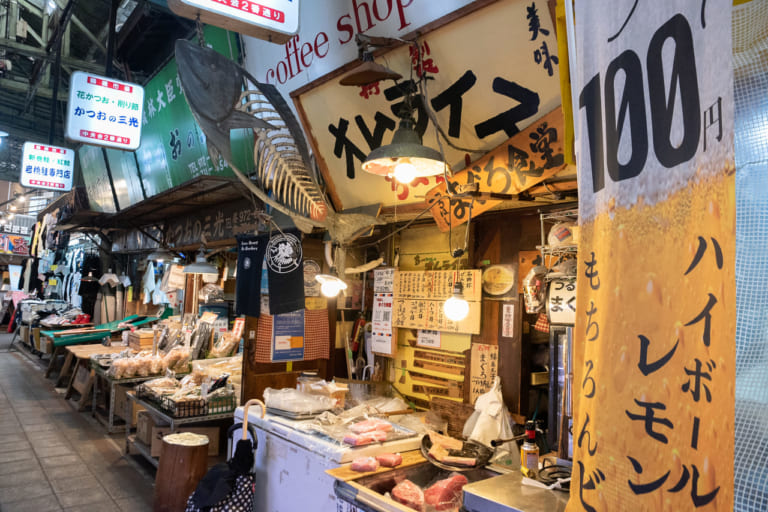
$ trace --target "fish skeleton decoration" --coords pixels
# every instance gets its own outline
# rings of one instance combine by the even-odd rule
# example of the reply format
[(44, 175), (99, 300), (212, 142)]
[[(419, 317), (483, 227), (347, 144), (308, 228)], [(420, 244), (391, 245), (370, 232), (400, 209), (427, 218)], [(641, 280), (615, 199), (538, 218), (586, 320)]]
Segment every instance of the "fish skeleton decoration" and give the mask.
[[(181, 87), (194, 117), (206, 137), (208, 150), (213, 162), (218, 165), (219, 155), (229, 164), (237, 178), (264, 203), (289, 216), (297, 227), (307, 233), (314, 227), (325, 228), (334, 242), (345, 246), (374, 224), (385, 224), (382, 220), (369, 215), (336, 213), (330, 208), (322, 191), (311, 173), (310, 159), (298, 122), (280, 93), (273, 85), (260, 83), (242, 67), (212, 49), (201, 47), (185, 40), (177, 40), (175, 50)], [(254, 133), (255, 182), (234, 165), (230, 145), (230, 130), (238, 128), (252, 128)], [(242, 91), (247, 78), (250, 89)]]

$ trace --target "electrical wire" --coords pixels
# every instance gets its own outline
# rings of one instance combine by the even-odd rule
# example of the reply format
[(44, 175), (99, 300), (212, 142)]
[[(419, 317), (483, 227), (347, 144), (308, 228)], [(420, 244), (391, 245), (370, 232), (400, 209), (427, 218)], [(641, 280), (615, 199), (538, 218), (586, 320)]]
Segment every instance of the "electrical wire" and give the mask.
[(407, 228), (411, 225), (422, 216), (431, 210), (432, 208), (445, 199), (450, 199), (450, 196), (446, 195), (442, 196), (426, 208), (419, 213), (412, 219), (403, 226), (392, 232), (372, 242), (360, 245), (361, 248), (372, 246), (377, 244), (394, 236), (394, 235)]
[[(571, 478), (573, 468), (563, 465), (551, 463), (548, 459), (543, 459), (542, 467), (539, 471), (536, 479), (540, 482), (548, 486), (553, 484), (562, 479), (567, 479)], [(558, 490), (568, 492), (570, 488), (570, 481), (561, 482), (560, 488), (555, 488)], [(546, 462), (550, 462), (548, 466)]]

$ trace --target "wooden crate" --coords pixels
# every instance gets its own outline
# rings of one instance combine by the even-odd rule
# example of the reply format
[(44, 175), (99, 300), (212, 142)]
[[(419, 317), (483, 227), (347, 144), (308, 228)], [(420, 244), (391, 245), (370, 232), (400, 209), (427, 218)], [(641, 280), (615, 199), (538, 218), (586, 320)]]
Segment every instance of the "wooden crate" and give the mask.
[(154, 331), (151, 329), (140, 329), (129, 333), (128, 338), (128, 346), (132, 349), (138, 351), (144, 350), (152, 348), (154, 336)]
[(474, 411), (474, 407), (472, 405), (440, 397), (433, 397), (431, 400), (431, 410), (448, 422), (447, 434), (453, 437), (461, 439), (464, 426), (467, 420)]

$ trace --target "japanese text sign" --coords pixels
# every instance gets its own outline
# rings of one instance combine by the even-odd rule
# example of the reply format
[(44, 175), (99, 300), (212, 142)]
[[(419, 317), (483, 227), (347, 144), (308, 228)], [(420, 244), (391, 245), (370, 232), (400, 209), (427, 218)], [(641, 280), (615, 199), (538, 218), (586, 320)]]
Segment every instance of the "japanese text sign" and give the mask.
[[(481, 300), (482, 295), (481, 270), (470, 269), (458, 271), (399, 271), (395, 273), (394, 294), (393, 325), (397, 327), (475, 334), (480, 334)], [(444, 301), (451, 297), (455, 281), (463, 284), (464, 299), (469, 303), (469, 313), (465, 319), (458, 321), (452, 321), (445, 314), (443, 308)]]
[(736, 304), (735, 277), (735, 226), (734, 117), (730, 3), (725, 0), (701, 3), (678, 0), (652, 4), (620, 0), (608, 10), (594, 2), (575, 3), (577, 68), (573, 84), (578, 163), (580, 236), (573, 366), (573, 476), (567, 511), (654, 510), (732, 510), (734, 495), (734, 408)]
[(382, 57), (381, 63), (405, 76), (400, 82), (382, 81), (359, 87), (343, 87), (334, 79), (296, 96), (299, 113), (316, 154), (336, 207), (350, 208), (375, 202), (387, 205), (418, 201), (439, 182), (437, 178), (419, 178), (406, 185), (389, 178), (363, 172), (361, 164), (372, 150), (390, 143), (397, 128), (399, 115), (410, 96), (414, 111), (415, 129), (423, 138), (424, 145), (437, 149), (434, 127), (423, 102), (425, 97), (416, 94), (420, 77), (427, 75), (427, 101), (451, 143), (457, 146), (478, 149), (480, 153), (468, 154), (443, 143), (446, 160), (455, 170), (463, 168), (467, 159), (476, 158), (506, 141), (560, 104), (559, 79), (556, 52), (556, 40), (546, 2), (514, 1), (494, 3), (425, 34), (416, 45), (406, 45), (392, 50)]
[[(476, 216), (498, 205), (502, 201), (493, 199), (491, 194), (517, 194), (543, 181), (565, 168), (564, 158), (563, 121), (562, 111), (560, 106), (505, 142), (466, 169), (458, 173), (446, 183), (442, 182), (427, 193), (426, 199), (428, 204), (434, 204), (431, 212), (439, 228), (443, 231), (466, 222), (470, 214)], [(461, 186), (477, 184), (477, 190), (480, 195), (477, 199), (461, 195)], [(447, 191), (452, 191), (449, 198)]]
[(490, 390), (498, 373), (498, 346), (476, 343), (472, 343), (471, 354), (470, 389), (470, 404), (474, 404), (477, 398)]
[(73, 180), (75, 152), (71, 149), (25, 141), (22, 151), (22, 157), (20, 183), (23, 187), (45, 189), (66, 192), (71, 190)]
[(73, 141), (125, 150), (135, 150), (140, 146), (142, 117), (144, 98), (144, 88), (134, 84), (77, 71), (71, 77), (66, 122), (65, 137)]
[(193, 20), (199, 18), (201, 22), (237, 32), (242, 34), (280, 44), (284, 43), (299, 30), (299, 20), (300, 0), (168, 0), (168, 6), (173, 12), (179, 15)]

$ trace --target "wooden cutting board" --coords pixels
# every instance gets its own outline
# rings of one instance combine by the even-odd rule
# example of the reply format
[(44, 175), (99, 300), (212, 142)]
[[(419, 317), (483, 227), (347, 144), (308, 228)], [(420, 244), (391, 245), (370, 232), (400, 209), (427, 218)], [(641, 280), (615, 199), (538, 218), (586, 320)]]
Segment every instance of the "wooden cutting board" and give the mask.
[(420, 450), (413, 450), (401, 453), (403, 460), (402, 464), (393, 468), (381, 467), (377, 470), (372, 472), (362, 472), (351, 470), (351, 464), (345, 464), (337, 468), (326, 470), (326, 473), (336, 479), (343, 481), (355, 480), (361, 477), (385, 472), (422, 463), (426, 461)]

